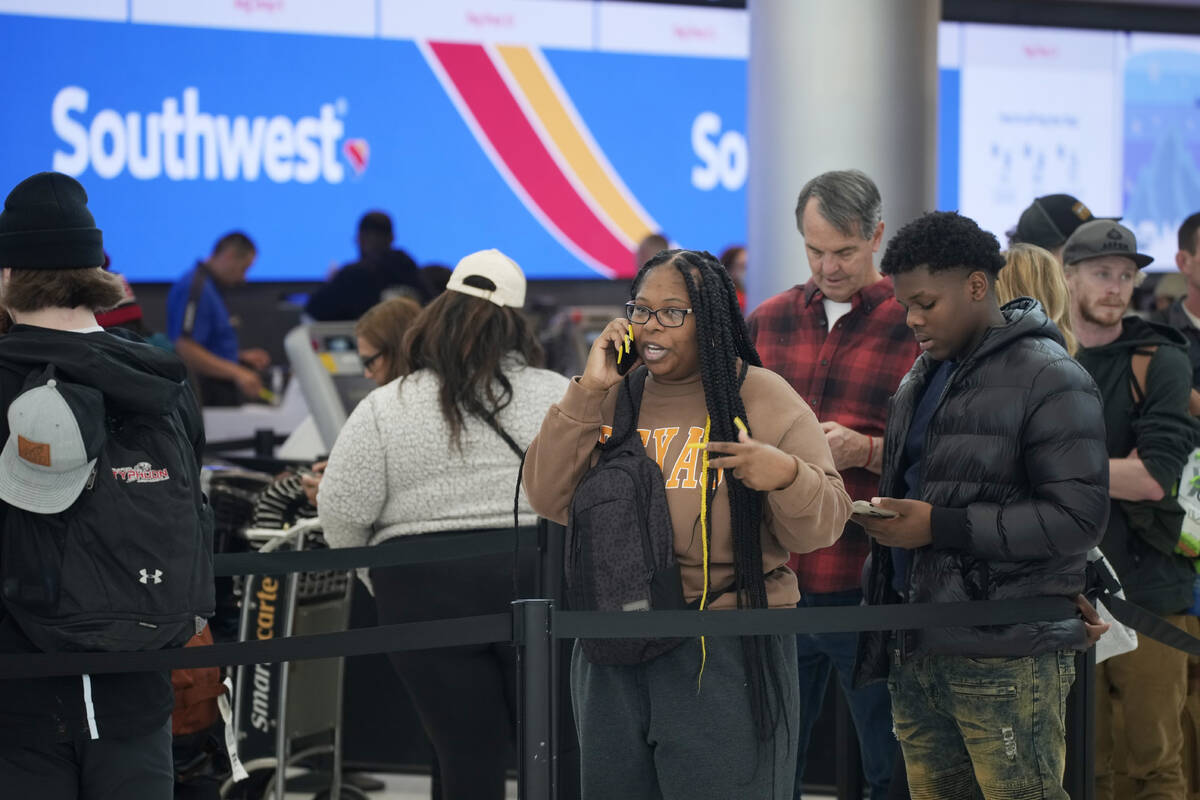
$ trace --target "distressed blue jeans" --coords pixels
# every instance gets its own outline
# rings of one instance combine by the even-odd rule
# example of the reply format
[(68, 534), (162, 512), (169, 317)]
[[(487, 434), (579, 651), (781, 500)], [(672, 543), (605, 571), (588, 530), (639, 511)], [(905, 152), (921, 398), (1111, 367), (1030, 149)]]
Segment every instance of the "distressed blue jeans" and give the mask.
[(961, 656), (926, 656), (897, 664), (894, 658), (888, 682), (892, 700), (894, 723), (906, 765), (912, 800), (939, 800), (946, 798), (1000, 800), (1069, 800), (1062, 786), (1065, 763), (1065, 720), (1067, 696), (1074, 679), (1074, 652), (1062, 651), (1027, 657), (1001, 658), (973, 658)]

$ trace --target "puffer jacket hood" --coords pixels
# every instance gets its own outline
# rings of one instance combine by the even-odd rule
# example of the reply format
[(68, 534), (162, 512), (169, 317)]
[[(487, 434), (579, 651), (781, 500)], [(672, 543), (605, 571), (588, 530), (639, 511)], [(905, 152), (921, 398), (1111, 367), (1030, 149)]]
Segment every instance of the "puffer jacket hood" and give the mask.
[(974, 352), (965, 357), (964, 361), (977, 360), (1005, 347), (1018, 339), (1025, 337), (1035, 337), (1049, 340), (1065, 348), (1065, 341), (1058, 327), (1048, 318), (1041, 303), (1029, 297), (1018, 297), (1001, 307), (1008, 324), (991, 328)]
[(34, 369), (52, 363), (63, 379), (94, 387), (104, 394), (107, 407), (136, 413), (167, 414), (177, 407), (182, 392), (186, 391), (186, 368), (177, 356), (133, 337), (111, 332), (81, 334), (26, 325), (15, 325), (6, 336), (0, 336), (0, 369), (24, 376)]
[[(921, 499), (934, 507), (933, 544), (911, 551), (905, 598), (892, 589), (893, 567), (890, 550), (872, 542), (872, 553), (864, 570), (866, 600), (871, 604), (976, 601), (1049, 596), (1072, 597), (1083, 589), (1087, 551), (1099, 541), (1108, 515), (1108, 465), (1099, 392), (1087, 372), (1064, 351), (1061, 334), (1035, 300), (1020, 298), (1002, 308), (1007, 323), (990, 329), (975, 350), (959, 361), (936, 405), (927, 429), (921, 464)], [(933, 654), (1002, 657), (1033, 655), (1054, 650), (1084, 648), (1087, 640), (1081, 620), (1068, 620), (970, 628), (944, 628), (901, 632), (901, 649), (904, 658)], [(880, 490), (882, 496), (905, 497), (903, 446), (923, 390), (940, 363), (923, 353), (890, 400)], [(886, 634), (870, 633), (861, 636), (856, 681), (860, 684), (887, 676)]]

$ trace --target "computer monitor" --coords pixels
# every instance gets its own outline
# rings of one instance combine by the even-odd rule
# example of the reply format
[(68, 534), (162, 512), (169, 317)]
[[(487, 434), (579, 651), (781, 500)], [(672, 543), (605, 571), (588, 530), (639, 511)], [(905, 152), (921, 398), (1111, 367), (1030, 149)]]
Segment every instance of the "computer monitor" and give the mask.
[(339, 431), (353, 409), (377, 384), (363, 374), (363, 366), (357, 352), (353, 321), (341, 322), (316, 322), (299, 326), (288, 333), (283, 342), (296, 379), (299, 383), (326, 451), (332, 447)]

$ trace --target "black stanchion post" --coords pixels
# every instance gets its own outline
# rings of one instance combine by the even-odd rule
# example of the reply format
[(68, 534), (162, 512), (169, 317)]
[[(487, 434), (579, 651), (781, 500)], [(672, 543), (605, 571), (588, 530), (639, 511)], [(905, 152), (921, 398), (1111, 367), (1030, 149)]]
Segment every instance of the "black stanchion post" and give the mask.
[(554, 797), (553, 762), (555, 749), (551, 734), (552, 716), (552, 654), (551, 621), (552, 601), (547, 599), (516, 600), (513, 604), (514, 622), (514, 640), (517, 646), (519, 704), (518, 732), (519, 758), (518, 788), (520, 800), (550, 800)]
[(863, 775), (860, 750), (855, 726), (850, 713), (849, 703), (839, 682), (835, 689), (836, 699), (835, 719), (837, 800), (860, 800), (863, 796)]
[(1067, 721), (1067, 756), (1064, 787), (1072, 800), (1094, 800), (1095, 748), (1094, 714), (1095, 708), (1095, 647), (1076, 655), (1076, 678), (1068, 698)]

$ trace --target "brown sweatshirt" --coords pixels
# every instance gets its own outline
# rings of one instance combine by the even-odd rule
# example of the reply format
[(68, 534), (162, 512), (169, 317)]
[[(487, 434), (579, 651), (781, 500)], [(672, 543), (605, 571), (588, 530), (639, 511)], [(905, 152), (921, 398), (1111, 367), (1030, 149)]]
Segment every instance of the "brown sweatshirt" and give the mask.
[[(762, 531), (763, 568), (770, 607), (792, 607), (800, 600), (795, 575), (785, 567), (790, 552), (803, 553), (831, 545), (839, 538), (852, 509), (822, 430), (813, 412), (783, 378), (763, 368), (750, 367), (741, 391), (751, 435), (792, 455), (798, 462), (797, 476), (789, 486), (766, 493)], [(662, 466), (686, 601), (696, 600), (703, 590), (703, 559), (699, 520), (701, 450), (684, 446), (702, 440), (707, 411), (700, 376), (688, 383), (658, 383), (651, 374), (647, 378), (637, 426), (649, 455)], [(542, 516), (566, 525), (570, 500), (581, 477), (598, 459), (597, 444), (609, 435), (619, 384), (604, 392), (591, 392), (572, 379), (561, 402), (551, 407), (528, 451), (523, 481), (531, 506)], [(711, 508), (710, 592), (732, 585), (734, 572), (728, 491), (722, 479)], [(732, 591), (714, 601), (712, 608), (735, 608), (737, 599)]]

